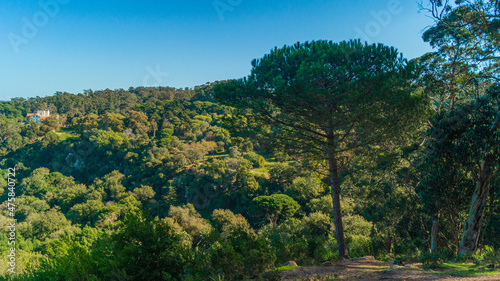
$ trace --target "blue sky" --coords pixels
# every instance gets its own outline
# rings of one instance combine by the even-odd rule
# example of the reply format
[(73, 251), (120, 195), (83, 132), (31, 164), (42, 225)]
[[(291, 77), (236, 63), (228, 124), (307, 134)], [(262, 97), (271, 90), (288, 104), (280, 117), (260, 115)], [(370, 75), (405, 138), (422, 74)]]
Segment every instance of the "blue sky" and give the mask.
[(246, 0), (161, 1), (51, 0), (3, 0), (0, 4), (0, 100), (8, 100), (13, 97), (47, 96), (59, 91), (78, 93), (86, 89), (127, 89), (131, 86), (154, 86), (191, 87), (209, 82), (246, 76), (250, 73), (252, 59), (261, 57), (275, 47), (313, 40), (327, 40), (338, 41), (360, 38), (371, 43), (382, 43), (396, 47), (406, 58), (414, 58), (432, 50), (421, 38), (422, 31), (433, 22), (423, 13), (419, 13), (416, 0), (339, 1), (325, 0), (254, 1)]

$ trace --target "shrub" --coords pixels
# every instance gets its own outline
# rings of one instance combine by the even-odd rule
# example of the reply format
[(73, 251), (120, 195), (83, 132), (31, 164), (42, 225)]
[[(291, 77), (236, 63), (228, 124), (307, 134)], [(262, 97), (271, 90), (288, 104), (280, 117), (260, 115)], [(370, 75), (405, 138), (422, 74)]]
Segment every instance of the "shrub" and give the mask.
[(237, 146), (233, 146), (229, 148), (229, 156), (232, 158), (236, 158), (240, 156), (241, 156), (241, 151), (240, 153)]
[(333, 231), (333, 226), (329, 217), (322, 213), (318, 212), (305, 217), (301, 220), (293, 218), (286, 221), (279, 225), (267, 225), (260, 231), (260, 235), (270, 240), (278, 258), (278, 263), (282, 264), (287, 261), (293, 260), (303, 264), (314, 264), (335, 258), (337, 250), (336, 240), (332, 237)]
[(246, 277), (254, 277), (268, 270), (275, 262), (276, 256), (268, 241), (249, 232), (244, 228), (232, 228), (226, 236), (222, 237), (213, 232), (210, 238), (204, 242), (201, 248), (196, 248), (194, 253), (195, 259), (189, 269), (188, 275), (191, 279), (198, 280), (202, 280), (213, 279), (218, 280), (222, 277), (226, 280), (240, 279)]
[(264, 167), (265, 163), (265, 161), (264, 157), (253, 152), (248, 152), (243, 155), (244, 158), (251, 162), (254, 168), (259, 168)]
[(232, 230), (237, 229), (242, 229), (243, 231), (250, 232), (251, 230), (250, 226), (246, 219), (242, 215), (238, 214), (235, 215), (232, 211), (228, 210), (217, 209), (213, 211), (212, 216), (213, 224), (216, 229), (221, 232), (223, 236), (229, 234)]
[(133, 192), (136, 197), (141, 201), (146, 201), (153, 198), (155, 195), (155, 193), (152, 187), (151, 186), (147, 186), (141, 185), (141, 187), (139, 188), (135, 188)]
[(133, 277), (134, 280), (180, 280), (185, 273), (185, 267), (192, 260), (190, 248), (186, 247), (183, 241), (182, 235), (175, 233), (174, 228), (168, 224), (155, 219), (146, 218), (140, 212), (136, 213), (131, 212), (126, 215), (121, 229), (111, 237), (113, 258), (117, 261), (118, 268), (123, 269), (129, 277)]
[(373, 255), (372, 244), (372, 243), (369, 237), (361, 235), (351, 235), (346, 238), (347, 246), (349, 255), (352, 257), (360, 257), (369, 255)]
[(433, 253), (428, 253), (424, 254), (421, 258), (421, 262), (426, 266), (431, 267), (431, 268), (450, 260), (453, 259), (454, 255), (453, 251), (450, 249), (446, 248), (442, 248), (437, 251)]
[(286, 195), (282, 194), (273, 194), (269, 196), (259, 196), (253, 199), (250, 208), (250, 212), (257, 218), (262, 218), (266, 221), (270, 221), (273, 223), (280, 223), (291, 217), (300, 209), (300, 205), (294, 200), (290, 197)]
[[(311, 201), (311, 200), (320, 196), (320, 194), (324, 193), (324, 189), (321, 182), (318, 178), (311, 176), (307, 177), (298, 177), (293, 180), (291, 185), (285, 187), (284, 190), (287, 195), (291, 197), (298, 202), (303, 206), (307, 203)], [(330, 200), (330, 205), (332, 205), (331, 202), (331, 197)]]
[(174, 221), (180, 225), (186, 232), (194, 238), (199, 238), (203, 235), (211, 231), (212, 228), (210, 224), (201, 217), (196, 211), (192, 204), (187, 204), (186, 206), (182, 207), (171, 206), (169, 211), (168, 216), (174, 219)]

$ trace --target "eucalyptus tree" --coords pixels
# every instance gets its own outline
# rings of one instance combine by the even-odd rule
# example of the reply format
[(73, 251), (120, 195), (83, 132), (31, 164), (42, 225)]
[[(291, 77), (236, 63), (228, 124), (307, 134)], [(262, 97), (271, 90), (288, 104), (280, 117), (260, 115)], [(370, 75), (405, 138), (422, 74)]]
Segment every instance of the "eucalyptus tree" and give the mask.
[(345, 163), (345, 154), (358, 148), (389, 140), (399, 135), (403, 128), (409, 129), (419, 121), (425, 99), (422, 95), (416, 93), (413, 81), (418, 75), (418, 69), (415, 64), (404, 59), (395, 48), (377, 44), (369, 45), (356, 40), (337, 42), (325, 41), (314, 41), (276, 48), (262, 58), (252, 61), (252, 73), (247, 77), (214, 86), (214, 96), (219, 102), (236, 108), (236, 114), (245, 115), (251, 121), (246, 124), (260, 133), (256, 136), (268, 137), (275, 148), (283, 148), (295, 155), (302, 155), (316, 160), (327, 161), (334, 209), (334, 216), (336, 235), (340, 258), (348, 258), (340, 207), (341, 180), (339, 173)]
[(498, 72), (500, 53), (500, 1), (496, 0), (455, 0), (455, 5), (449, 0), (429, 0), (430, 5), (426, 8), (430, 15), (435, 20), (435, 24), (424, 33), (424, 39), (433, 46), (442, 45), (454, 38), (458, 38), (462, 41), (461, 48), (467, 48), (466, 57), (468, 63), (485, 71), (490, 75), (498, 77)]
[[(451, 113), (457, 105), (466, 104), (475, 100), (482, 96), (492, 81), (499, 81), (498, 71), (500, 64), (500, 2), (496, 0), (461, 0), (457, 1), (443, 0), (428, 0), (429, 5), (423, 8), (434, 19), (435, 23), (423, 33), (423, 39), (436, 50), (426, 54), (418, 59), (425, 69), (422, 79), (426, 93), (432, 98), (432, 109), (438, 114), (445, 112)], [(453, 170), (454, 162), (435, 162), (431, 159), (426, 171), (427, 177), (424, 181), (434, 187), (430, 188), (422, 186), (424, 190), (420, 193), (426, 196), (434, 190), (435, 194), (430, 197), (424, 202), (433, 212), (433, 225), (431, 233), (431, 249), (434, 253), (438, 248), (438, 237), (440, 221), (440, 216), (445, 215), (454, 217), (454, 224), (453, 228), (458, 229), (456, 225), (460, 221), (457, 217), (458, 212), (454, 211), (450, 213), (449, 207), (456, 207), (463, 202), (463, 196), (446, 196), (454, 192), (449, 189), (444, 192), (440, 189), (442, 185), (441, 172)], [(448, 177), (450, 187), (454, 187), (459, 192), (464, 180), (455, 174)], [(458, 199), (454, 204), (446, 204), (451, 199)], [(440, 214), (445, 211), (449, 214)]]
[(435, 168), (442, 185), (441, 191), (450, 197), (463, 197), (465, 193), (471, 198), (468, 215), (464, 226), (463, 233), (458, 252), (460, 254), (474, 253), (478, 246), (482, 223), (486, 206), (492, 183), (498, 176), (500, 172), (500, 120), (497, 116), (500, 103), (500, 85), (495, 85), (490, 88), (485, 96), (473, 101), (459, 106), (453, 111), (439, 114), (434, 121), (434, 125), (430, 132), (431, 139), (428, 153), (431, 155), (432, 162), (436, 163)]

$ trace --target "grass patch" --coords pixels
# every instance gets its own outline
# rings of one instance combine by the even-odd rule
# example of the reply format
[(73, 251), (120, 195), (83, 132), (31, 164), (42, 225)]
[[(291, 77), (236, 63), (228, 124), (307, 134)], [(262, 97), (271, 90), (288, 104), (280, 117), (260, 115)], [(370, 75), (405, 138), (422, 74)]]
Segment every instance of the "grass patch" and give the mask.
[(265, 159), (265, 164), (263, 165), (268, 166), (274, 165), (280, 163), (274, 158), (268, 158), (270, 159)]
[(259, 173), (267, 173), (269, 172), (269, 168), (267, 167), (263, 167), (254, 169), (252, 170)]
[(299, 268), (301, 268), (301, 266), (282, 266), (276, 269), (279, 271), (283, 271)]
[(74, 132), (72, 129), (68, 128), (60, 128), (60, 130), (55, 132), (58, 136), (61, 141), (63, 141), (72, 138), (77, 138), (79, 135), (75, 133)]
[(68, 139), (71, 138), (75, 137), (75, 135), (63, 133), (64, 134), (58, 134), (60, 140), (63, 141)]
[(207, 160), (213, 158), (220, 158), (229, 156), (229, 153), (225, 152), (221, 153), (217, 153), (213, 154), (205, 155), (204, 159)]
[(449, 263), (444, 263), (437, 266), (433, 270), (429, 270), (429, 272), (439, 274), (462, 275), (467, 275), (480, 274), (489, 275), (500, 274), (500, 270), (495, 270), (489, 269), (484, 265), (479, 265), (471, 263), (455, 263), (447, 262)]

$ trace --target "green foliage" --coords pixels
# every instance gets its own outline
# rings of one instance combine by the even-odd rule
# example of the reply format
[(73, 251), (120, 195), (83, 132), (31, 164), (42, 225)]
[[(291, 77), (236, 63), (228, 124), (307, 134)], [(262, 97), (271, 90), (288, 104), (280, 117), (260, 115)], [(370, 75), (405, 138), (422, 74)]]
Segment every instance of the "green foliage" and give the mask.
[(274, 193), (280, 193), (284, 192), (285, 188), (292, 184), (293, 180), (298, 176), (297, 170), (292, 166), (287, 163), (279, 163), (274, 165), (270, 168), (269, 172), (271, 184), (271, 191)]
[(105, 176), (101, 179), (96, 179), (94, 183), (95, 189), (103, 193), (103, 199), (107, 201), (109, 200), (118, 201), (125, 196), (125, 192), (126, 188), (124, 187), (122, 183), (124, 180), (125, 176), (116, 170), (111, 173)]
[(88, 193), (88, 189), (85, 185), (81, 184), (76, 184), (69, 187), (67, 187), (61, 190), (57, 193), (56, 197), (59, 203), (58, 205), (61, 206), (62, 210), (66, 211), (73, 206), (77, 204), (81, 203), (85, 200), (84, 196)]
[(124, 116), (118, 113), (113, 113), (109, 112), (99, 117), (98, 125), (99, 123), (99, 129), (104, 130), (109, 130), (117, 132), (123, 132), (125, 128), (124, 120), (125, 118)]
[(50, 132), (54, 132), (59, 130), (61, 126), (61, 121), (57, 114), (51, 114), (49, 117), (44, 120), (43, 121), (40, 126), (40, 130), (45, 133)]
[(48, 183), (46, 178), (50, 172), (47, 168), (40, 168), (33, 171), (29, 177), (23, 179), (19, 187), (22, 194), (27, 195), (34, 195), (41, 196), (45, 192), (47, 192), (50, 187), (49, 183)]
[(150, 186), (142, 186), (139, 188), (135, 188), (133, 192), (135, 192), (134, 193), (140, 201), (146, 201), (153, 198), (155, 195), (155, 193), (152, 187)]
[[(252, 61), (253, 69), (248, 77), (218, 85), (214, 89), (215, 98), (223, 104), (237, 108), (239, 113), (256, 122), (247, 122), (257, 134), (266, 134), (274, 147), (281, 148), (286, 147), (295, 154), (303, 153), (317, 159), (326, 159), (329, 143), (325, 140), (334, 135), (340, 136), (334, 142), (342, 141), (344, 144), (335, 143), (335, 147), (346, 149), (358, 147), (358, 140), (381, 139), (416, 121), (416, 117), (421, 108), (423, 97), (412, 93), (413, 87), (410, 82), (418, 73), (415, 64), (405, 61), (395, 49), (381, 45), (368, 45), (355, 40), (337, 43), (326, 41), (317, 41), (302, 43), (275, 49), (261, 59)], [(269, 125), (275, 128), (270, 132), (266, 132), (263, 125)], [(249, 108), (254, 113), (250, 116), (244, 113)], [(398, 126), (388, 126), (388, 124), (398, 124)], [(295, 91), (298, 87), (303, 91)], [(345, 133), (349, 137), (342, 138)]]
[[(476, 181), (486, 165), (487, 188), (481, 211), (483, 226), (477, 240), (487, 245), (459, 258), (498, 267), (499, 228), (498, 133), (498, 85), (485, 92), (490, 82), (479, 82), (480, 76), (495, 76), (498, 63), (491, 56), (495, 38), (486, 26), (491, 23), (481, 2), (466, 2), (472, 6), (463, 7), (462, 2), (444, 12), (445, 18), (423, 35), (439, 51), (410, 62), (405, 61), (394, 48), (351, 41), (338, 43), (318, 41), (276, 48), (261, 59), (254, 61), (251, 74), (243, 79), (213, 83), (189, 89), (162, 87), (121, 90), (86, 91), (82, 94), (57, 93), (51, 96), (0, 102), (0, 185), (7, 186), (7, 168), (16, 167), (16, 209), (18, 254), (22, 265), (18, 280), (213, 280), (254, 278), (285, 261), (294, 260), (305, 266), (339, 258), (331, 192), (342, 185), (341, 212), (349, 256), (414, 256), (427, 251), (430, 224), (439, 214), (441, 250), (421, 257), (425, 265), (438, 265), (450, 260), (457, 249), (461, 230), (465, 224)], [(41, 123), (26, 122), (24, 115), (42, 106), (59, 113)], [(418, 122), (430, 116), (423, 93), (433, 102), (429, 108), (437, 112), (429, 130)], [(8, 251), (6, 230), (0, 233), (1, 250)], [(3, 203), (0, 225), (7, 224), (8, 205)], [(62, 132), (79, 133), (70, 138), (55, 131), (62, 125)], [(262, 278), (277, 279), (276, 271), (272, 271)], [(462, 23), (460, 27), (447, 28), (445, 23)], [(339, 183), (328, 188), (336, 176)], [(211, 103), (214, 95), (222, 104)], [(5, 202), (7, 189), (0, 191)]]
[(173, 218), (175, 222), (179, 224), (183, 229), (185, 231), (194, 238), (199, 238), (204, 235), (211, 231), (212, 228), (210, 224), (205, 221), (196, 211), (192, 204), (189, 204), (184, 207), (171, 206), (168, 213), (169, 217)]
[(185, 271), (185, 264), (192, 258), (188, 247), (187, 249), (182, 242), (182, 236), (176, 234), (171, 226), (162, 222), (157, 219), (148, 219), (139, 213), (128, 213), (123, 221), (123, 225), (117, 233), (111, 236), (111, 240), (113, 247), (108, 249), (117, 255), (116, 261), (119, 267), (125, 269), (126, 274), (136, 280), (180, 280)]
[(212, 216), (213, 226), (221, 233), (223, 237), (229, 235), (233, 230), (238, 229), (244, 231), (251, 232), (250, 226), (246, 219), (242, 215), (238, 214), (235, 215), (232, 211), (228, 210), (217, 209), (213, 211)]
[(311, 212), (321, 212), (325, 214), (333, 214), (333, 206), (331, 200), (331, 195), (326, 195), (319, 198), (312, 199), (306, 206)]
[(163, 128), (159, 133), (159, 145), (162, 147), (169, 147), (172, 141), (173, 130), (169, 128)]
[(31, 234), (37, 239), (42, 241), (49, 237), (52, 234), (58, 231), (62, 230), (66, 227), (70, 226), (71, 222), (67, 220), (62, 212), (52, 209), (48, 211), (43, 213), (36, 213), (29, 216), (26, 220), (31, 226)]
[(131, 110), (128, 114), (127, 117), (127, 121), (126, 123), (127, 127), (132, 129), (136, 135), (146, 136), (146, 135), (150, 128), (148, 125), (148, 116), (143, 112)]
[(67, 280), (71, 281), (82, 280), (99, 280), (95, 273), (95, 263), (88, 249), (79, 243), (68, 238), (69, 237), (64, 237), (60, 240), (58, 240), (57, 253), (54, 257), (49, 258), (45, 257), (40, 258), (36, 270), (26, 274), (22, 278), (22, 280), (39, 280), (58, 281)]
[(283, 194), (273, 194), (269, 196), (259, 196), (253, 199), (250, 211), (254, 217), (264, 219), (274, 224), (282, 222), (290, 218), (300, 209), (300, 205), (294, 200), (288, 196)]
[(98, 116), (94, 114), (88, 114), (90, 115), (85, 115), (85, 116), (72, 119), (72, 126), (75, 131), (79, 133), (82, 133), (89, 130), (95, 129), (99, 127), (98, 122)]
[(347, 243), (348, 251), (352, 257), (360, 257), (372, 255), (373, 251), (372, 245), (372, 241), (369, 236), (358, 235), (354, 234), (355, 235), (348, 235), (346, 241), (347, 239)]
[(124, 140), (121, 134), (116, 132), (99, 130), (96, 134), (91, 136), (89, 139), (92, 142), (99, 148), (104, 149), (102, 150), (119, 147), (123, 142)]
[(72, 207), (70, 209), (67, 214), (68, 218), (72, 220), (73, 222), (83, 224), (89, 223), (93, 224), (97, 221), (99, 213), (103, 210), (104, 206), (103, 202), (100, 200), (89, 200), (83, 203), (76, 204)]
[(237, 278), (248, 277), (254, 277), (270, 268), (276, 259), (276, 255), (266, 239), (259, 237), (243, 228), (235, 227), (230, 229), (226, 236), (221, 240), (212, 242), (203, 249), (199, 249), (195, 253), (196, 258), (193, 266), (191, 275), (197, 277), (196, 279), (206, 278), (206, 276), (222, 276), (230, 280)]
[(446, 262), (452, 260), (454, 256), (454, 253), (449, 249), (443, 248), (436, 252), (432, 253), (426, 253), (422, 256), (421, 261), (423, 264), (429, 267), (434, 268), (441, 264)]
[(264, 167), (265, 163), (265, 159), (264, 157), (253, 152), (248, 152), (243, 155), (243, 157), (252, 163), (254, 169), (255, 168), (259, 168)]
[(485, 245), (484, 248), (484, 254), (482, 257), (484, 262), (487, 263), (489, 267), (495, 269), (500, 267), (500, 250), (495, 250), (494, 248), (487, 245)]
[(333, 229), (333, 224), (328, 216), (321, 213), (315, 213), (305, 217), (301, 220), (293, 218), (286, 221), (279, 225), (267, 225), (262, 228), (260, 232), (262, 236), (268, 238), (276, 252), (278, 259), (277, 263), (282, 264), (287, 261), (292, 260), (296, 261), (302, 264), (316, 264), (334, 258), (337, 250), (336, 241), (330, 234)]
[[(284, 193), (292, 198), (298, 202), (301, 206), (305, 205), (313, 199), (317, 198), (325, 192), (322, 182), (318, 178), (313, 176), (310, 176), (306, 178), (302, 177), (298, 177), (293, 180), (291, 185), (285, 187)], [(330, 204), (331, 206), (331, 200), (329, 200)]]
[(232, 158), (239, 158), (237, 157), (241, 156), (241, 152), (239, 151), (237, 146), (233, 146), (229, 148), (229, 156)]
[[(474, 252), (477, 246), (478, 226), (484, 211), (486, 200), (489, 194), (491, 177), (490, 172), (498, 169), (498, 161), (500, 157), (500, 136), (498, 132), (498, 97), (500, 92), (498, 86), (491, 86), (486, 95), (472, 102), (459, 105), (454, 111), (440, 114), (433, 120), (433, 127), (430, 131), (430, 143), (421, 168), (423, 184), (419, 186), (418, 193), (424, 200), (424, 206), (434, 213), (441, 211), (448, 213), (455, 214), (469, 210), (466, 226), (464, 230), (459, 252), (463, 255), (467, 252)], [(470, 202), (469, 207), (466, 202)]]

